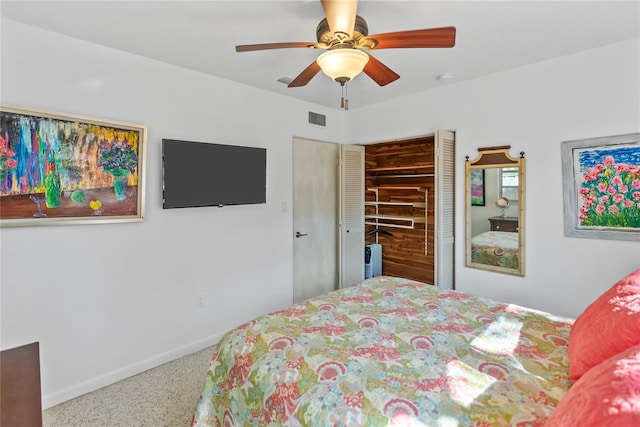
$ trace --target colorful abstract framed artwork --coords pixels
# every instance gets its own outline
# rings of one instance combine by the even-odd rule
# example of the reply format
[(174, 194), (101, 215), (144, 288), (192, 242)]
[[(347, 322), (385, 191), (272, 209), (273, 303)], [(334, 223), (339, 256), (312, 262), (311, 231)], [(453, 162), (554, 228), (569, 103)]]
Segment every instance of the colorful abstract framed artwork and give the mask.
[(470, 169), (470, 180), (471, 202), (471, 206), (485, 206), (485, 169)]
[(18, 226), (105, 223), (142, 220), (144, 204), (144, 163), (147, 126), (55, 113), (0, 106), (0, 227)]
[(564, 202), (564, 220), (565, 236), (602, 239), (640, 241), (640, 133), (612, 136), (562, 142), (562, 159)]

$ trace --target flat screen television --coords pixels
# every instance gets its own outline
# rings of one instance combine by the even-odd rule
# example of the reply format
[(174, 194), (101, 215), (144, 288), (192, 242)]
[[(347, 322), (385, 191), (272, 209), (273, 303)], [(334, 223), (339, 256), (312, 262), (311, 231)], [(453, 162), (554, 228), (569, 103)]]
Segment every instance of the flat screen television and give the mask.
[(163, 209), (175, 208), (255, 204), (266, 204), (266, 148), (260, 148), (168, 139), (162, 139), (163, 184)]

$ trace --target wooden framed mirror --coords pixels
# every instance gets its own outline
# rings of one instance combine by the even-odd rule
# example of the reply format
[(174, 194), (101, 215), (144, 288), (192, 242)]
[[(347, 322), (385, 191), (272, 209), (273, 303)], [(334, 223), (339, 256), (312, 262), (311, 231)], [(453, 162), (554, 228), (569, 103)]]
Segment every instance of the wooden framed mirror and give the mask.
[(520, 152), (520, 158), (513, 158), (509, 153), (510, 145), (479, 148), (479, 157), (471, 161), (466, 155), (465, 170), (465, 197), (466, 231), (465, 248), (466, 266), (496, 272), (524, 276), (525, 184), (525, 165), (524, 152)]

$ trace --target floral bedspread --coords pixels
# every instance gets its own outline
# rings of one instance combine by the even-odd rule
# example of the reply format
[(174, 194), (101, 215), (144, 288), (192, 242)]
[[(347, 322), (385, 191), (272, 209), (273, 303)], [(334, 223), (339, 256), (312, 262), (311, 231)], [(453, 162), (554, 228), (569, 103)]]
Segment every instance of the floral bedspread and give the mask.
[(508, 268), (519, 268), (518, 259), (519, 248), (518, 233), (512, 232), (492, 231), (488, 231), (475, 236), (471, 240), (471, 256), (472, 262)]
[(261, 317), (228, 332), (216, 346), (192, 423), (196, 426), (481, 426), (541, 426), (569, 387), (567, 345), (572, 320), (529, 309), (451, 291), (442, 291), (430, 285), (404, 279), (383, 276), (365, 280), (361, 284), (336, 291)]

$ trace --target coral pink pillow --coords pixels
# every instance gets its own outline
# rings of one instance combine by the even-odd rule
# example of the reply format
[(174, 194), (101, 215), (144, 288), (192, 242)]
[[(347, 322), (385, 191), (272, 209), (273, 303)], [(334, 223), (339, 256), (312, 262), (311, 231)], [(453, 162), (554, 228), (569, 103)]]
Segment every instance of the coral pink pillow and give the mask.
[(634, 427), (640, 426), (640, 344), (610, 358), (586, 372), (569, 390), (559, 403), (544, 425), (546, 427)]
[(640, 268), (615, 284), (591, 304), (585, 310), (576, 320), (571, 329), (569, 340), (569, 372), (571, 381), (576, 381), (590, 369), (612, 356), (640, 343)]

